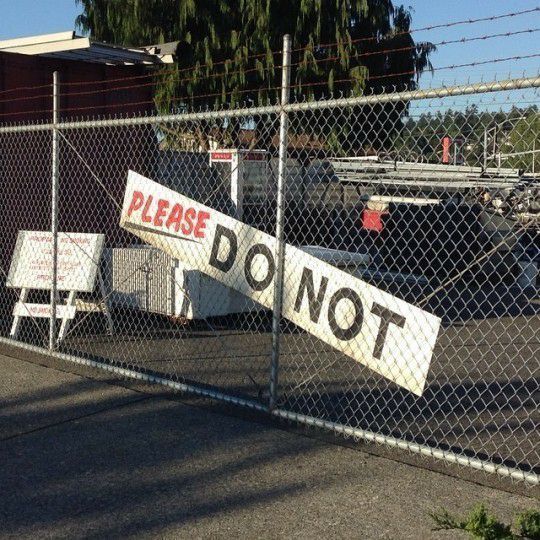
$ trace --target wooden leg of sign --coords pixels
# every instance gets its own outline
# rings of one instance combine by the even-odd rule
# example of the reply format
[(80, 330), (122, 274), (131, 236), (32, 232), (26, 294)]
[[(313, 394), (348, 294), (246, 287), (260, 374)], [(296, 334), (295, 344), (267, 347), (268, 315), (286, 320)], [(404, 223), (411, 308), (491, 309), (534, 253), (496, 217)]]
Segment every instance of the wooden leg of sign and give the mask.
[(103, 298), (102, 303), (102, 310), (107, 320), (108, 330), (109, 335), (114, 335), (114, 329), (113, 320), (110, 311), (107, 296), (103, 279), (100, 271), (98, 271), (98, 277), (99, 285), (102, 297)]
[[(22, 317), (17, 315), (14, 317), (10, 333), (10, 338), (17, 339), (20, 327)], [(19, 302), (22, 303), (26, 302), (29, 293), (29, 289), (25, 288), (22, 288), (20, 294), (19, 298)]]
[[(67, 317), (63, 317), (60, 329), (58, 336), (58, 344), (64, 339), (70, 325), (71, 319)], [(76, 302), (76, 291), (70, 291), (68, 297), (66, 304), (68, 306), (75, 306)]]

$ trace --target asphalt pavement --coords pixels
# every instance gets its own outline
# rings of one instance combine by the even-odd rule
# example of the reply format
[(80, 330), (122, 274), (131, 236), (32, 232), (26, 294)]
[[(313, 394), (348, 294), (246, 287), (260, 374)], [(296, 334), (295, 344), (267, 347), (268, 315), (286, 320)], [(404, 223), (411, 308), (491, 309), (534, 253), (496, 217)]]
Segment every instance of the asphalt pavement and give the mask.
[(278, 428), (274, 425), (217, 413), (207, 408), (193, 406), (165, 396), (140, 392), (100, 379), (96, 379), (14, 358), (0, 355), (2, 378), (0, 385), (0, 538), (97, 538), (132, 537), (187, 538), (443, 538), (467, 538), (458, 532), (433, 532), (429, 511), (442, 507), (461, 513), (481, 501), (507, 521), (518, 511), (540, 507), (536, 498), (511, 493)]

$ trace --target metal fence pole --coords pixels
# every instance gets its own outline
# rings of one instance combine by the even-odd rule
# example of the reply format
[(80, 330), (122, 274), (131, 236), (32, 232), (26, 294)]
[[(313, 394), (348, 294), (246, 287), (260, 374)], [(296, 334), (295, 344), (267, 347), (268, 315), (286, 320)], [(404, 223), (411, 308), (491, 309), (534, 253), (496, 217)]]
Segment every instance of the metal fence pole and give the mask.
[(59, 178), (59, 135), (57, 125), (59, 121), (59, 74), (56, 70), (53, 74), (53, 118), (52, 141), (52, 175), (51, 198), (51, 222), (52, 244), (52, 280), (50, 297), (51, 311), (49, 333), (49, 349), (54, 349), (56, 344), (56, 321), (57, 299), (58, 294), (57, 289), (58, 257), (58, 200)]
[(483, 170), (485, 171), (487, 168), (487, 128), (484, 128), (483, 141)]
[(282, 84), (279, 141), (279, 154), (277, 188), (276, 242), (276, 268), (273, 303), (272, 336), (272, 352), (271, 363), (269, 408), (273, 409), (277, 401), (280, 342), (280, 324), (282, 307), (284, 262), (285, 250), (284, 240), (285, 184), (285, 167), (287, 155), (288, 137), (288, 113), (282, 108), (289, 103), (290, 88), (291, 35), (284, 35), (283, 43)]

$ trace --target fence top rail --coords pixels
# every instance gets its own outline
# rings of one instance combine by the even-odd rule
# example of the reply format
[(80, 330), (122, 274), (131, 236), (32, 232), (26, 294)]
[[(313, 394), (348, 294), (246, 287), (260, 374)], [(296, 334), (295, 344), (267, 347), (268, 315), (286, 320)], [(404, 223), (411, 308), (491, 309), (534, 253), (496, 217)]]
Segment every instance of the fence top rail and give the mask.
[(283, 110), (290, 113), (295, 112), (341, 108), (396, 102), (443, 98), (476, 94), (534, 88), (540, 88), (540, 75), (533, 77), (509, 79), (498, 81), (416, 90), (331, 99), (293, 103), (282, 106), (276, 105), (241, 108), (226, 110), (193, 112), (162, 115), (91, 119), (53, 123), (20, 124), (0, 126), (0, 134), (61, 129), (83, 129), (109, 127), (123, 127), (139, 125), (153, 125), (163, 123), (184, 122), (221, 119), (227, 118), (261, 116), (279, 113)]

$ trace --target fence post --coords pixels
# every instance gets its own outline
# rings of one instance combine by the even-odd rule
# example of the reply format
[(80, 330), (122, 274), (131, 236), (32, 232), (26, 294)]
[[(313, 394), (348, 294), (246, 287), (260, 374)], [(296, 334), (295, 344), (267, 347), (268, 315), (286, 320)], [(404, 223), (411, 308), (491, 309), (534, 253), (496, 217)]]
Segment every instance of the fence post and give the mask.
[(288, 114), (282, 107), (289, 102), (290, 90), (291, 36), (287, 34), (283, 39), (282, 81), (281, 96), (280, 128), (279, 135), (279, 153), (277, 187), (276, 241), (276, 268), (273, 303), (272, 334), (272, 346), (269, 407), (271, 411), (276, 406), (278, 387), (278, 380), (280, 345), (280, 323), (282, 309), (285, 247), (284, 242), (285, 184), (285, 168), (287, 155), (288, 137)]
[(54, 349), (56, 344), (56, 315), (58, 294), (57, 287), (58, 261), (58, 200), (59, 178), (59, 137), (57, 125), (59, 121), (59, 71), (53, 72), (53, 119), (52, 142), (52, 158), (51, 213), (52, 253), (52, 280), (50, 298), (51, 308), (51, 312), (49, 332), (49, 350)]

